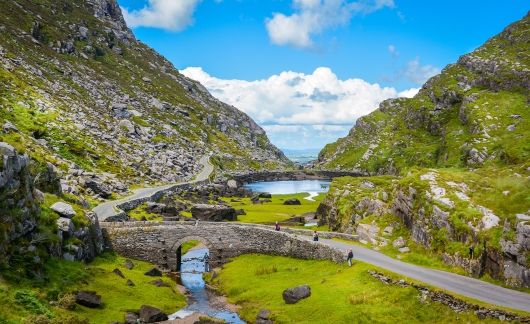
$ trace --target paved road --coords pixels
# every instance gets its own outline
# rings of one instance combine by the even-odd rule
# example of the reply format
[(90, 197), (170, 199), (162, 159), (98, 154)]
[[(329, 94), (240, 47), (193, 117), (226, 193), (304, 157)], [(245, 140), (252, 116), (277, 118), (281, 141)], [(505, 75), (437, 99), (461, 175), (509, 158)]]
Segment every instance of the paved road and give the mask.
[(371, 264), (390, 271), (457, 294), (468, 297), (491, 304), (510, 308), (530, 312), (530, 294), (505, 288), (476, 279), (447, 272), (439, 270), (430, 269), (403, 262), (389, 257), (379, 252), (356, 245), (330, 240), (321, 239), (320, 242), (329, 246), (345, 251), (352, 248), (355, 259)]
[(105, 221), (110, 217), (114, 217), (124, 212), (117, 207), (118, 206), (129, 201), (139, 200), (151, 197), (160, 191), (167, 190), (176, 186), (176, 185), (189, 184), (207, 180), (215, 167), (209, 162), (209, 156), (203, 156), (199, 162), (203, 167), (201, 171), (197, 174), (193, 180), (185, 182), (149, 188), (144, 188), (133, 190), (133, 195), (125, 198), (113, 201), (109, 201), (101, 204), (94, 208), (93, 210), (97, 216), (99, 221)]

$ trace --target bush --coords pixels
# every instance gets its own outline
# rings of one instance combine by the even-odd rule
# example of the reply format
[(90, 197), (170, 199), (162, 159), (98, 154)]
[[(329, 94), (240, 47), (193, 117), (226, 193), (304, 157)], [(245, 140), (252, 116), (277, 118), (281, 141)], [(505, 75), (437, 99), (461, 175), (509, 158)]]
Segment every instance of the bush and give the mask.
[(70, 293), (68, 293), (63, 295), (58, 299), (57, 304), (57, 306), (66, 310), (74, 310), (76, 307), (76, 300), (74, 295)]
[(48, 308), (39, 300), (34, 292), (27, 290), (17, 290), (14, 295), (14, 299), (15, 303), (19, 304), (25, 307), (28, 312), (39, 315), (44, 315), (48, 317), (52, 317), (52, 314)]

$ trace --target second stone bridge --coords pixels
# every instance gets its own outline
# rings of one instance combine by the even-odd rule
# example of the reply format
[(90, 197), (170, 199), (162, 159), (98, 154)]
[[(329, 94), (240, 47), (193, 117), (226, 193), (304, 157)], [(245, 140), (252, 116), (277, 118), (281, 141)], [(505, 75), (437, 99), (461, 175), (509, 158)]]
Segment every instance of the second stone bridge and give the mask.
[(169, 270), (175, 271), (180, 268), (180, 248), (184, 242), (192, 240), (199, 240), (209, 249), (210, 255), (209, 261), (211, 266), (215, 267), (227, 262), (232, 258), (242, 254), (253, 253), (287, 256), (304, 259), (312, 259), (331, 260), (337, 262), (344, 261), (344, 253), (324, 245), (315, 243), (295, 234), (275, 231), (267, 227), (232, 223), (221, 223), (199, 222), (197, 226), (192, 222), (164, 222), (160, 223), (148, 222), (135, 222), (105, 223), (101, 224), (108, 248), (126, 257), (147, 261)]

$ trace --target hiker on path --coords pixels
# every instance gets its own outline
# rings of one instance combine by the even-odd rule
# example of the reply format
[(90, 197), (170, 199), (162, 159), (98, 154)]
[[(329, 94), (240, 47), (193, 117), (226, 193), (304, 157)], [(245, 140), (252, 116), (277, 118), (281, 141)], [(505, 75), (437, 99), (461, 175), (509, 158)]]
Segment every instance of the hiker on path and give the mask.
[(347, 256), (347, 260), (350, 267), (352, 266), (353, 255), (353, 251), (350, 249)]
[(280, 231), (280, 226), (278, 222), (276, 221), (275, 225), (275, 229), (276, 231)]
[(317, 231), (315, 229), (313, 236), (313, 241), (319, 241), (319, 236)]

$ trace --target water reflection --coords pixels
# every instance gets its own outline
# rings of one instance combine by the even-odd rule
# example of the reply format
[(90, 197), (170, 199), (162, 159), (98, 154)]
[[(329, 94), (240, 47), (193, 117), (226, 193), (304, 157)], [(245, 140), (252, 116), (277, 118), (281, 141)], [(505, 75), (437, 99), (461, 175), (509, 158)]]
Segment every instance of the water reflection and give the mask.
[(326, 192), (329, 190), (330, 180), (297, 180), (293, 181), (269, 181), (250, 183), (243, 186), (255, 192), (268, 192), (272, 194), (287, 194), (304, 193), (317, 194), (322, 192)]

